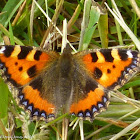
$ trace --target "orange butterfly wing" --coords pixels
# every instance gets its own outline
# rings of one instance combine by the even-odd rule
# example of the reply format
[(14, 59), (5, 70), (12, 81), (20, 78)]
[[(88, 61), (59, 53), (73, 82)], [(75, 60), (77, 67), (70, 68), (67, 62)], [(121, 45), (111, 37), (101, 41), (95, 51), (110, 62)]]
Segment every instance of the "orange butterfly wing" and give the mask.
[[(136, 72), (140, 71), (140, 54), (136, 51), (117, 49), (98, 49), (100, 50), (96, 50), (86, 51), (80, 52), (74, 55), (75, 59), (77, 59), (78, 63), (79, 64), (80, 64), (77, 69), (79, 73), (83, 76), (83, 78), (77, 80), (81, 81), (79, 85), (83, 88), (82, 89), (78, 91), (74, 97), (73, 102), (71, 105), (70, 112), (79, 116), (80, 117), (85, 117), (92, 118), (97, 114), (107, 107), (108, 103), (108, 94), (110, 90), (115, 90), (119, 88), (127, 82)], [(83, 87), (80, 85), (82, 85), (82, 81), (86, 81)], [(75, 83), (76, 87), (78, 86)], [(81, 76), (76, 76), (79, 77)]]
[(91, 75), (95, 80), (106, 88), (111, 89), (117, 89), (119, 88), (127, 82), (136, 72), (140, 71), (140, 54), (136, 51), (127, 50), (119, 49), (103, 49), (99, 50), (95, 51), (97, 52), (93, 52), (84, 56), (83, 57), (83, 62), (88, 70), (90, 71)]
[(18, 88), (19, 92), (19, 101), (20, 105), (30, 112), (32, 117), (38, 117), (38, 116), (46, 119), (48, 116), (48, 114), (52, 114), (54, 111), (55, 106), (51, 103), (40, 96), (41, 89), (39, 83), (43, 82), (38, 79), (34, 81), (34, 80), (44, 69), (44, 68), (50, 64), (60, 56), (56, 53), (52, 51), (45, 53), (39, 50), (33, 49), (32, 47), (28, 47), (16, 45), (17, 46), (1, 46), (0, 49), (0, 66), (3, 71), (2, 77), (6, 80), (5, 81), (9, 82), (13, 85)]

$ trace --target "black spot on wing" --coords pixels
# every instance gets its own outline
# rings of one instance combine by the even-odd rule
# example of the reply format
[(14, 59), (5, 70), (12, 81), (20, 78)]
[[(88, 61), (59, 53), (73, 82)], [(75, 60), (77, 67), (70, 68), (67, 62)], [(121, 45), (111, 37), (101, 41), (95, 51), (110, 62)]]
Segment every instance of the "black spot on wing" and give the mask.
[(5, 46), (5, 48), (4, 53), (5, 57), (10, 57), (12, 53), (14, 50), (14, 46)]
[(112, 65), (112, 68), (116, 68), (116, 66), (114, 65)]
[(24, 70), (23, 69), (22, 65), (21, 68), (20, 66), (18, 70), (20, 71)]
[(107, 69), (107, 72), (108, 74), (112, 72), (111, 71), (110, 69)]
[(36, 66), (34, 65), (28, 69), (27, 72), (28, 76), (31, 78), (35, 76), (36, 72)]
[(39, 77), (35, 79), (29, 84), (33, 89), (36, 89), (41, 92), (42, 87), (42, 83), (43, 81), (41, 77)]
[(18, 55), (18, 59), (25, 59), (29, 53), (33, 48), (28, 46), (29, 47), (21, 46), (21, 50), (19, 54)]
[(92, 62), (97, 62), (98, 58), (97, 54), (95, 53), (97, 52), (93, 52), (92, 54), (91, 52)]
[(91, 80), (89, 79), (86, 81), (85, 92), (88, 93), (91, 91), (94, 91), (98, 86), (97, 87), (96, 83), (95, 83)]
[(102, 71), (98, 68), (96, 67), (94, 71), (94, 76), (96, 79), (100, 79), (102, 75)]
[(119, 55), (121, 60), (124, 61), (126, 61), (128, 58), (128, 54), (127, 56), (126, 50), (123, 50), (119, 49), (118, 52)]
[(39, 60), (42, 53), (41, 51), (37, 50), (34, 56), (34, 59), (38, 61)]
[(103, 55), (105, 59), (106, 62), (113, 62), (114, 58), (112, 57), (111, 52), (113, 50), (109, 49), (101, 49), (100, 51)]
[(15, 62), (16, 67), (18, 64), (18, 62)]

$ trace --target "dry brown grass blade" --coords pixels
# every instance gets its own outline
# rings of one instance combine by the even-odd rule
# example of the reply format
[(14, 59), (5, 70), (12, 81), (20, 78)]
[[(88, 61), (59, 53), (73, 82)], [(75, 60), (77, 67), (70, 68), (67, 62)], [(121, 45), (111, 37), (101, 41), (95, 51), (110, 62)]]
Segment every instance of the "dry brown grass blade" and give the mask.
[[(64, 0), (61, 0), (57, 8), (56, 8), (55, 12), (52, 18), (52, 23), (50, 23), (50, 25), (44, 35), (41, 43), (40, 46), (41, 48), (43, 48), (46, 39), (50, 33), (53, 28), (53, 24), (55, 24), (56, 21), (56, 22), (60, 13), (64, 2)], [(54, 23), (52, 24), (52, 23)]]
[(14, 26), (18, 20), (21, 15), (22, 12), (25, 6), (26, 2), (26, 0), (25, 0), (19, 9), (19, 10), (15, 18), (12, 23), (12, 26)]

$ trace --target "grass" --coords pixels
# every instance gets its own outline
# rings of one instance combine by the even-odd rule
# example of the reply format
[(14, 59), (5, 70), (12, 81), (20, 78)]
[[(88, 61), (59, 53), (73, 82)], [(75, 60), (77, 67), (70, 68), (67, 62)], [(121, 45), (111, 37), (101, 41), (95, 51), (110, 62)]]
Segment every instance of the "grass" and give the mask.
[[(58, 1), (50, 0), (47, 1), (43, 0), (35, 1), (27, 0), (29, 1), (18, 0), (9, 0), (7, 1), (2, 1), (0, 5), (0, 44), (3, 44), (3, 40), (7, 44), (15, 44), (40, 47), (49, 46), (55, 50), (60, 52), (62, 44), (62, 39), (74, 46), (74, 52), (80, 51), (92, 48), (99, 48), (118, 47), (123, 46), (124, 48), (128, 48), (140, 50), (139, 33), (140, 28), (139, 17), (139, 11), (135, 8), (140, 6), (139, 0), (134, 4), (127, 1), (118, 0), (115, 5), (113, 0), (108, 0), (106, 6), (105, 6), (103, 2), (93, 3), (89, 0), (74, 1), (62, 0)], [(139, 128), (140, 120), (140, 77), (138, 73), (133, 79), (116, 92), (111, 94), (111, 102), (107, 111), (98, 115), (92, 123), (88, 121), (80, 121), (76, 118), (70, 117), (66, 115), (61, 115), (55, 120), (48, 123), (41, 121), (38, 122), (30, 121), (29, 116), (21, 109), (18, 106), (13, 98), (12, 94), (8, 90), (7, 86), (0, 78), (0, 137), (4, 139), (9, 139), (3, 135), (12, 137), (16, 136), (17, 139), (39, 139), (43, 140), (47, 139), (58, 140), (65, 136), (61, 133), (63, 118), (67, 117), (72, 121), (68, 128), (68, 139), (82, 139), (84, 134), (85, 139), (107, 140), (109, 139), (113, 140), (117, 139), (121, 140), (126, 139), (131, 139), (140, 140), (140, 126)], [(67, 38), (62, 34), (63, 21), (66, 17), (67, 21)], [(66, 27), (64, 31), (66, 34)], [(106, 11), (108, 7), (109, 11)]]

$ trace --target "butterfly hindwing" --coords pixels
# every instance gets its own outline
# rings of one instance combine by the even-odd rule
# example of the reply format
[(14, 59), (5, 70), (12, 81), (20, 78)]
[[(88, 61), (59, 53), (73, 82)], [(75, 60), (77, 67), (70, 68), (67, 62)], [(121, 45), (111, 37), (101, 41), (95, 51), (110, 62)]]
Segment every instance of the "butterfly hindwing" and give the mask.
[[(100, 112), (107, 108), (109, 101), (109, 92), (108, 90), (104, 88), (93, 79), (87, 74), (84, 74), (83, 79), (76, 78), (74, 84), (75, 87), (73, 92), (74, 92), (72, 103), (70, 107), (70, 113), (73, 114), (74, 114), (79, 117), (82, 118), (86, 119), (91, 120)], [(74, 73), (78, 73), (78, 70), (77, 72)], [(82, 70), (82, 69), (83, 68), (79, 69)]]
[[(55, 112), (55, 106), (52, 102), (51, 104), (49, 98), (47, 99), (41, 96), (43, 92), (42, 85), (42, 77), (38, 76), (40, 77), (38, 77), (30, 82), (30, 83), (22, 88), (21, 89), (18, 96), (19, 102), (20, 105), (24, 107), (23, 108), (29, 112), (30, 112), (32, 118), (35, 119), (42, 119), (48, 121), (52, 119), (54, 119), (55, 115), (54, 116)], [(53, 93), (52, 96), (53, 98)]]

